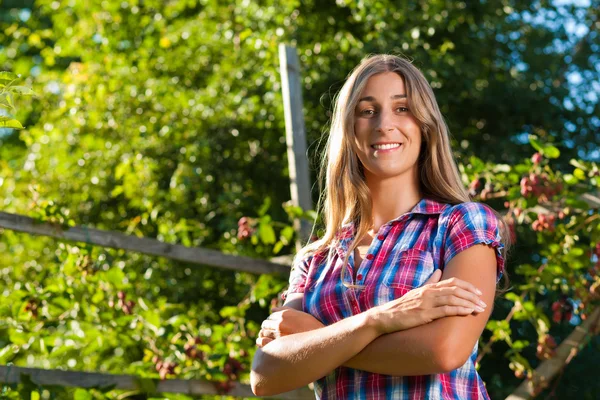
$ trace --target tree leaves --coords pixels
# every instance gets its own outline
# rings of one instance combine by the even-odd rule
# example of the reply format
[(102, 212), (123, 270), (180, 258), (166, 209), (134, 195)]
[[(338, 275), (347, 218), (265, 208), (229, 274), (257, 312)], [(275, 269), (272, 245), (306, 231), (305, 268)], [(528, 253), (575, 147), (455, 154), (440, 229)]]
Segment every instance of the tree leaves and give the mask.
[(17, 120), (6, 116), (0, 116), (0, 128), (8, 128), (19, 129), (23, 129), (23, 127), (21, 123)]

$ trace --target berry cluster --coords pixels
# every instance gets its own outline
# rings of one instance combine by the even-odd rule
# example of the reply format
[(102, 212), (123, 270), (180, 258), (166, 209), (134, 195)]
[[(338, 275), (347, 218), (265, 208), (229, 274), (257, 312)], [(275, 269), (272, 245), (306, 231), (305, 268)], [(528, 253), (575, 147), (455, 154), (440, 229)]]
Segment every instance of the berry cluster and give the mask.
[[(130, 300), (126, 300), (126, 293), (122, 291), (119, 291), (117, 295), (118, 299), (116, 306), (116, 307), (120, 309), (127, 315), (129, 315), (133, 313), (133, 308), (136, 304), (135, 301)], [(111, 299), (108, 304), (111, 308), (115, 306), (115, 305), (112, 299)]]
[(190, 339), (184, 346), (184, 350), (187, 357), (192, 360), (196, 359), (201, 361), (205, 359), (205, 354), (200, 350), (198, 349), (197, 345), (203, 344), (203, 340), (199, 337), (195, 337)]
[[(493, 193), (493, 187), (492, 183), (488, 181), (485, 184), (483, 188), (479, 194), (481, 200), (488, 200)], [(482, 184), (480, 179), (474, 179), (469, 185), (468, 190), (471, 197), (476, 197)]]
[(157, 356), (154, 356), (152, 360), (155, 365), (156, 371), (159, 372), (160, 379), (163, 380), (169, 375), (175, 375), (175, 369), (178, 365), (177, 363), (169, 361), (165, 361), (161, 359)]
[(32, 317), (35, 318), (39, 317), (38, 316), (38, 304), (36, 300), (34, 299), (30, 299), (27, 303), (25, 308), (25, 312), (26, 311), (30, 312)]
[(531, 195), (538, 197), (540, 202), (544, 202), (547, 201), (555, 195), (561, 192), (563, 188), (562, 183), (555, 184), (550, 181), (548, 175), (544, 173), (540, 174), (530, 173), (529, 175), (522, 178), (520, 182), (520, 192), (522, 196), (527, 197)]
[(514, 370), (514, 374), (516, 378), (521, 379), (528, 377), (528, 379), (531, 375), (531, 371), (526, 370), (524, 366), (521, 364), (516, 364), (512, 362), (509, 365), (510, 368)]
[(239, 240), (243, 240), (248, 238), (253, 234), (254, 230), (250, 224), (251, 220), (247, 217), (242, 217), (238, 222), (238, 230), (237, 237)]
[(229, 379), (227, 381), (217, 382), (215, 384), (217, 391), (221, 394), (227, 393), (233, 389), (238, 378), (239, 373), (244, 370), (243, 365), (237, 360), (229, 356), (223, 368), (223, 373), (228, 376)]
[(552, 214), (547, 215), (545, 214), (538, 214), (537, 220), (533, 221), (532, 226), (532, 230), (539, 232), (545, 232), (543, 231), (553, 232), (555, 228), (556, 216)]
[(566, 322), (570, 321), (573, 315), (573, 305), (564, 297), (559, 300), (555, 301), (552, 305), (553, 316), (553, 320), (555, 323), (559, 323), (563, 321)]
[(540, 339), (537, 346), (537, 350), (536, 354), (539, 359), (548, 359), (552, 358), (556, 354), (556, 350), (557, 344), (553, 337), (549, 335), (546, 335)]

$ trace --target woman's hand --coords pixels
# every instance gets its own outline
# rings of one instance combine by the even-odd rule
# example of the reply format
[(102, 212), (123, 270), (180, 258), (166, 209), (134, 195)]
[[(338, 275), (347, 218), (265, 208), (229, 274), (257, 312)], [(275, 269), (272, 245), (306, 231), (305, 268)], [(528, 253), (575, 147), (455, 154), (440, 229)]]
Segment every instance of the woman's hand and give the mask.
[(376, 327), (381, 334), (385, 334), (407, 329), (426, 324), (436, 319), (451, 316), (465, 316), (477, 312), (483, 312), (486, 305), (480, 298), (481, 292), (473, 285), (465, 281), (455, 278), (439, 281), (443, 272), (438, 268), (423, 286), (410, 291), (400, 298), (373, 308), (365, 312), (369, 313)]
[(261, 348), (273, 340), (279, 337), (297, 333), (304, 332), (320, 328), (325, 325), (311, 315), (288, 307), (276, 307), (267, 320), (263, 321), (259, 335), (256, 341), (257, 346)]

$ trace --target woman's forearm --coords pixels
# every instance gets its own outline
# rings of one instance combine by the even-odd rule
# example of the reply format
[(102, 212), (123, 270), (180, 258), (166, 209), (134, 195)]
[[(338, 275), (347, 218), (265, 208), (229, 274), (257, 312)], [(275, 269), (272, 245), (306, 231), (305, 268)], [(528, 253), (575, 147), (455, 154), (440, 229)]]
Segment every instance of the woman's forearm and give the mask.
[[(464, 355), (468, 357), (469, 351), (467, 344), (458, 345), (450, 343), (453, 339), (452, 329), (457, 329), (456, 325), (462, 320), (470, 317), (450, 317), (437, 320), (430, 323), (409, 329), (380, 336), (368, 345), (358, 354), (344, 363), (344, 366), (369, 372), (395, 376), (410, 376), (443, 373), (456, 369), (466, 362)], [(463, 352), (463, 347), (467, 350)]]
[(356, 355), (366, 346), (378, 337), (380, 333), (367, 313), (363, 313), (342, 320), (334, 324), (312, 331), (299, 333), (278, 338), (257, 351), (254, 357), (251, 375), (251, 382), (254, 393), (260, 396), (277, 394), (302, 387), (326, 375), (349, 359)]

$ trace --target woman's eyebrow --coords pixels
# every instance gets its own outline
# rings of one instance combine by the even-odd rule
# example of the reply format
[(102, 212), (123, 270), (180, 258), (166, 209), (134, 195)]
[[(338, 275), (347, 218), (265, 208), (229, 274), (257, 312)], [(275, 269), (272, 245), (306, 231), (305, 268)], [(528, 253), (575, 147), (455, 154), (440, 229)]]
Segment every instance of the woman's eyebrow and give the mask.
[[(372, 96), (365, 96), (367, 97), (360, 98), (358, 102), (367, 101), (371, 102), (375, 101), (375, 98)], [(392, 99), (396, 99), (407, 98), (407, 95), (405, 94), (399, 94), (389, 97)]]

